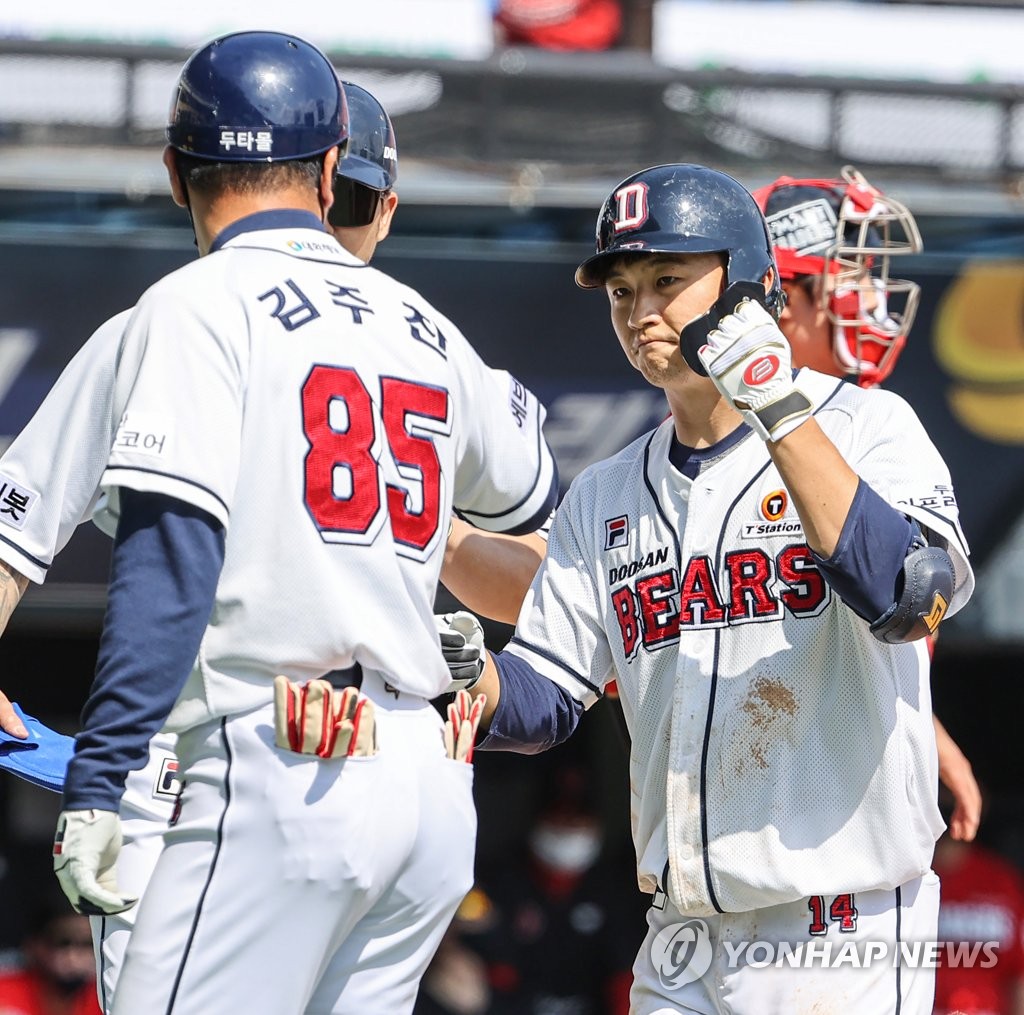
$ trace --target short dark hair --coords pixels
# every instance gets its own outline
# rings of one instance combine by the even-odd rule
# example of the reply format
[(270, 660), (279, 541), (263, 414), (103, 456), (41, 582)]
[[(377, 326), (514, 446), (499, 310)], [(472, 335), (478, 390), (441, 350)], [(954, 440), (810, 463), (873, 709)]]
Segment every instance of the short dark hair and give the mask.
[(302, 159), (292, 159), (271, 163), (249, 162), (219, 162), (196, 158), (175, 151), (180, 177), (191, 190), (208, 198), (214, 198), (229, 192), (239, 194), (254, 195), (297, 186), (317, 187), (323, 164), (324, 154)]
[[(610, 257), (602, 267), (602, 284), (618, 269), (656, 256), (665, 257), (688, 257), (700, 252), (660, 250), (625, 250), (614, 257)], [(718, 255), (722, 268), (728, 268), (728, 251), (710, 251), (706, 253)]]
[(48, 890), (43, 893), (41, 898), (36, 901), (29, 913), (25, 928), (27, 938), (37, 938), (44, 937), (56, 922), (69, 916), (76, 916), (75, 912), (62, 893), (56, 893)]
[(790, 280), (783, 279), (783, 282), (790, 281), (794, 286), (803, 290), (807, 296), (812, 302), (820, 298), (824, 279), (821, 274), (794, 275)]

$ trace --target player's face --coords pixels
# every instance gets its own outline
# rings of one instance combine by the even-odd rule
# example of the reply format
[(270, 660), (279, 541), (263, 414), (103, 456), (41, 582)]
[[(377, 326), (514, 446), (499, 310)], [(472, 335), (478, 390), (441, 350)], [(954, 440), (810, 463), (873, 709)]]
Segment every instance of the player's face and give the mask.
[[(782, 281), (787, 296), (786, 305), (779, 321), (780, 328), (790, 343), (793, 355), (793, 365), (798, 368), (807, 367), (833, 376), (842, 377), (847, 375), (847, 370), (837, 357), (834, 345), (836, 338), (836, 327), (826, 308), (822, 306), (821, 280), (813, 276), (805, 276)], [(857, 290), (861, 318), (870, 319), (879, 307), (879, 295), (868, 273), (863, 273), (852, 282), (849, 275), (844, 280), (844, 284)], [(836, 285), (836, 276), (829, 276), (823, 283), (830, 298)]]
[(679, 335), (682, 328), (694, 318), (705, 313), (721, 293), (725, 277), (723, 257), (716, 253), (704, 254), (656, 254), (624, 259), (615, 263), (605, 281), (605, 288), (609, 298), (613, 327), (629, 362), (653, 385), (666, 388), (677, 381), (702, 382), (707, 380), (693, 373), (683, 360), (679, 347)]
[(378, 201), (371, 221), (365, 225), (351, 226), (328, 225), (336, 239), (347, 251), (365, 262), (369, 263), (375, 252), (377, 245), (387, 237), (398, 202), (398, 196), (390, 191), (383, 194)]
[(94, 978), (95, 964), (92, 948), (92, 940), (87, 920), (73, 913), (68, 913), (53, 920), (44, 933), (33, 938), (28, 948), (31, 961), (39, 970), (46, 981), (70, 991), (76, 990)]
[(786, 304), (779, 321), (779, 326), (791, 346), (794, 366), (798, 368), (807, 367), (824, 373), (841, 376), (841, 372), (835, 361), (832, 346), (833, 327), (826, 311), (821, 305), (817, 279), (809, 275), (802, 278), (783, 280), (782, 285), (787, 297)]

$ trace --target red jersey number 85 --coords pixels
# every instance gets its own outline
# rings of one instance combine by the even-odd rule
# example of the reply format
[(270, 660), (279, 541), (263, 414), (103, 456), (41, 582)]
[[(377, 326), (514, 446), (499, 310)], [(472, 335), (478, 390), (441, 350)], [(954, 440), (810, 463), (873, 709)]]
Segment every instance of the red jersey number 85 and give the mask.
[(411, 432), (408, 420), (433, 421), (438, 434), (447, 433), (448, 391), (399, 378), (381, 377), (381, 413), (384, 435), (402, 477), (410, 479), (407, 487), (381, 482), (378, 426), (371, 396), (357, 372), (351, 368), (314, 365), (302, 388), (303, 429), (310, 447), (305, 459), (305, 504), (325, 541), (365, 543), (365, 537), (377, 528), (383, 509), (383, 488), (395, 542), (421, 552), (431, 543), (440, 526), (441, 472), (437, 450), (432, 438)]

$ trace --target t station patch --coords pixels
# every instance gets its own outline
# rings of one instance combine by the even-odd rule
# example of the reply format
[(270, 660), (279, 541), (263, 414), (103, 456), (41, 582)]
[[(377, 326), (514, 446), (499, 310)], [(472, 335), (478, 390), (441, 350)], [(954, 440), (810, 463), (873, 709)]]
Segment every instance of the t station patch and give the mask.
[(756, 539), (775, 536), (802, 537), (803, 532), (802, 525), (798, 517), (787, 520), (784, 518), (789, 506), (788, 493), (783, 489), (777, 489), (769, 492), (763, 496), (758, 506), (756, 521), (745, 523), (742, 527), (740, 539)]
[(779, 489), (769, 493), (761, 500), (760, 511), (765, 520), (774, 522), (782, 518), (788, 508), (788, 496), (785, 490)]

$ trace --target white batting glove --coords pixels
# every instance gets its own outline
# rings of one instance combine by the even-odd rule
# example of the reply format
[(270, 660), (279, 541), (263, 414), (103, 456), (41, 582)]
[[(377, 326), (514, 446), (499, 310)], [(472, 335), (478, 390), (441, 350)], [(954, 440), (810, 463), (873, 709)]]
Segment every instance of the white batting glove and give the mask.
[(454, 701), (447, 706), (447, 719), (444, 726), (444, 739), (447, 756), (456, 761), (472, 762), (476, 736), (486, 701), (486, 695), (480, 693), (475, 699), (465, 690), (459, 690)]
[(63, 811), (59, 817), (53, 848), (54, 870), (62, 888), (76, 912), (88, 915), (111, 915), (125, 911), (136, 904), (136, 898), (123, 895), (117, 886), (115, 865), (122, 841), (120, 819), (116, 812), (96, 809)]
[(326, 679), (315, 679), (301, 684), (278, 674), (274, 681), (275, 715), (275, 743), (277, 747), (297, 753), (325, 758), (356, 757), (371, 757), (377, 753), (374, 703), (351, 686), (336, 691)]
[(462, 690), (468, 690), (476, 684), (483, 672), (485, 665), (484, 631), (477, 617), (465, 611), (435, 616), (443, 656), (449, 669), (452, 680), (442, 693), (447, 694)]
[(771, 316), (761, 305), (745, 299), (732, 314), (722, 317), (718, 327), (709, 333), (707, 343), (697, 352), (701, 362), (723, 396), (740, 412), (744, 419), (764, 441), (777, 441), (801, 425), (812, 413), (811, 400), (793, 383), (790, 345)]

